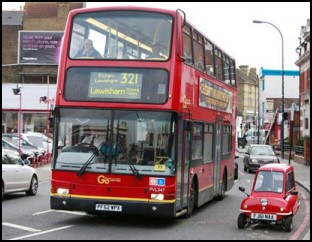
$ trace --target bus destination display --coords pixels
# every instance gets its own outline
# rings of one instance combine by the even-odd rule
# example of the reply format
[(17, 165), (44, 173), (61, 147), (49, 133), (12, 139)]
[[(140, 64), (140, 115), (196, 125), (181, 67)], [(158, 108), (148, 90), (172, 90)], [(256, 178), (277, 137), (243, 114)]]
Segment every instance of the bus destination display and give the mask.
[(113, 98), (124, 99), (141, 99), (142, 83), (142, 74), (137, 73), (125, 72), (117, 73), (119, 72), (90, 72), (90, 79), (88, 97), (93, 98), (110, 98), (115, 99)]

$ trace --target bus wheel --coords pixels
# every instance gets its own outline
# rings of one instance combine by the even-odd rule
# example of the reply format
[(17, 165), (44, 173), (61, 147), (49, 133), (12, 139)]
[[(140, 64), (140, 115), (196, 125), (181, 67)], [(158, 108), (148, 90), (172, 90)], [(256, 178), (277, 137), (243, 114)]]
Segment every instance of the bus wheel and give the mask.
[(196, 186), (193, 180), (191, 187), (189, 200), (188, 205), (187, 213), (185, 214), (185, 218), (189, 218), (193, 213), (196, 205), (196, 198), (197, 200), (196, 193), (197, 195), (196, 190)]
[(222, 182), (220, 194), (217, 196), (217, 200), (221, 201), (222, 200), (224, 199), (225, 195), (226, 188), (227, 184), (227, 179), (225, 171), (224, 173)]

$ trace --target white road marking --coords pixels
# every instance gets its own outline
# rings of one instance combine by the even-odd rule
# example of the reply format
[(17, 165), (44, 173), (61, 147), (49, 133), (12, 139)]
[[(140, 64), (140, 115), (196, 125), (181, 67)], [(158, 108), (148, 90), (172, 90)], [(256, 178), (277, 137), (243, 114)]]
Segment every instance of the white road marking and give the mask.
[(89, 215), (84, 212), (78, 212), (63, 210), (55, 210), (55, 212), (63, 213), (67, 213), (77, 215), (83, 215), (81, 216)]
[(48, 210), (40, 212), (39, 212), (32, 214), (33, 216), (40, 215), (46, 213), (52, 212), (55, 210)]
[(66, 229), (71, 227), (74, 225), (70, 225), (62, 227), (49, 230), (36, 233), (23, 236), (10, 239), (11, 240), (18, 240), (27, 238), (32, 237), (43, 234), (53, 232), (59, 230)]
[(4, 222), (1, 224), (9, 227), (17, 228), (23, 230), (25, 230), (31, 232), (37, 232), (42, 230), (40, 230), (36, 229), (20, 225), (10, 223)]

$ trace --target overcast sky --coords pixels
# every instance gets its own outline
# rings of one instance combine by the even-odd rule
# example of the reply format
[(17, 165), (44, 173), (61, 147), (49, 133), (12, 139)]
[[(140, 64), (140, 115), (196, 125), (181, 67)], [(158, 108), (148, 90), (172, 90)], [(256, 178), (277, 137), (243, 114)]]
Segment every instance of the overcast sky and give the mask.
[[(310, 16), (310, 2), (286, 3), (288, 2), (280, 3), (271, 2), (259, 3), (260, 2), (252, 3), (202, 3), (198, 2), (186, 3), (160, 2), (106, 2), (100, 3), (92, 2), (88, 2), (86, 7), (113, 6), (126, 6), (130, 5), (137, 6), (144, 6), (171, 9), (182, 9), (186, 14), (186, 18), (199, 30), (223, 50), (236, 59), (237, 66), (242, 65), (247, 65), (251, 67), (256, 67), (258, 71), (262, 67), (266, 69), (282, 69), (282, 42), (280, 34), (273, 26), (266, 24), (254, 24), (252, 20), (259, 20), (269, 22), (273, 24), (281, 31), (284, 41), (284, 70), (298, 70), (298, 67), (293, 63), (299, 58), (296, 49), (299, 45), (300, 28), (305, 25)], [(19, 6), (24, 3), (10, 3), (2, 2), (2, 10), (19, 10)]]

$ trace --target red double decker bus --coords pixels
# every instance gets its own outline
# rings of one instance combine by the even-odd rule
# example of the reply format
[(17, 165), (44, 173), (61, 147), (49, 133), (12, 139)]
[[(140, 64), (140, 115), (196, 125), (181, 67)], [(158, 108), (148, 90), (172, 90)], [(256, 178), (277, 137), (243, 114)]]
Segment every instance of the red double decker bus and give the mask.
[(235, 135), (237, 96), (235, 77), (235, 61), (187, 21), (185, 14), (181, 9), (176, 11), (127, 6), (126, 7), (93, 8), (74, 10), (70, 12), (65, 31), (59, 69), (56, 102), (54, 113), (54, 147), (50, 201), (52, 209), (84, 211), (91, 214), (116, 213), (167, 217), (190, 216), (196, 208), (215, 198), (223, 199), (227, 190), (231, 189), (234, 183)]

